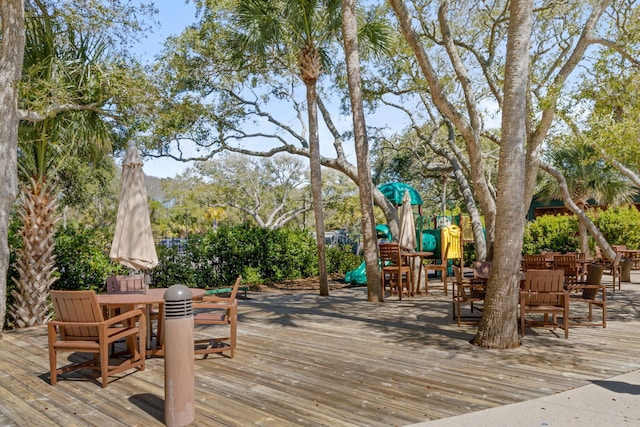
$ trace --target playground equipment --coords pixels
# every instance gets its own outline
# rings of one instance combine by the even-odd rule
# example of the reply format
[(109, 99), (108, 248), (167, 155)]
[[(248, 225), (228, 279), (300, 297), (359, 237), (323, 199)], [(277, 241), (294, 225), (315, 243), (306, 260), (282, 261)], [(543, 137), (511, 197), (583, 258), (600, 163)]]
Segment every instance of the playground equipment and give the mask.
[[(456, 225), (451, 225), (440, 229), (426, 229), (422, 230), (422, 251), (427, 252), (433, 252), (434, 254), (431, 258), (438, 261), (442, 259), (444, 249), (449, 243), (449, 248), (447, 256), (448, 271), (447, 275), (454, 275), (450, 267), (454, 260), (459, 260), (459, 265), (463, 265), (464, 254), (463, 247), (463, 238), (461, 228)], [(363, 262), (358, 268), (346, 273), (345, 278), (345, 282), (353, 284), (363, 285), (367, 283), (365, 263)], [(384, 240), (391, 241), (392, 237), (387, 225), (380, 224), (375, 227), (379, 238), (384, 235)]]
[[(411, 205), (418, 206), (418, 215), (415, 214), (417, 251), (434, 252), (432, 259), (437, 260), (442, 259), (442, 252), (449, 241), (448, 263), (459, 258), (459, 265), (463, 265), (463, 238), (470, 234), (465, 227), (463, 236), (461, 215), (443, 216), (433, 215), (433, 221), (422, 214), (422, 206), (423, 202), (418, 192), (409, 184), (398, 182), (391, 182), (379, 186), (378, 189), (384, 194), (387, 199), (397, 207), (401, 206), (404, 194), (407, 190), (411, 199)], [(367, 283), (365, 264), (364, 261), (358, 268), (346, 273), (344, 282), (362, 285)], [(378, 240), (390, 242), (394, 239), (387, 224), (377, 224), (376, 229)], [(433, 228), (428, 227), (433, 222)], [(454, 274), (451, 270), (448, 275)]]

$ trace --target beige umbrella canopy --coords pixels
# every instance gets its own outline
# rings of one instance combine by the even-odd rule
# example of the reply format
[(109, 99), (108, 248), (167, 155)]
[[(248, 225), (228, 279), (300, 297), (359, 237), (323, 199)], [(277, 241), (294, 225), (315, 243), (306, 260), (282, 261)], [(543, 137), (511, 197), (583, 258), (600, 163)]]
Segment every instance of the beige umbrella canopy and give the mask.
[(416, 245), (416, 232), (412, 209), (411, 202), (411, 198), (408, 191), (405, 190), (400, 211), (400, 229), (398, 242), (402, 249), (410, 251), (415, 251)]
[(137, 270), (146, 270), (154, 267), (158, 264), (158, 260), (152, 233), (141, 157), (135, 145), (130, 143), (122, 165), (122, 184), (114, 237), (111, 248), (110, 257), (113, 261)]

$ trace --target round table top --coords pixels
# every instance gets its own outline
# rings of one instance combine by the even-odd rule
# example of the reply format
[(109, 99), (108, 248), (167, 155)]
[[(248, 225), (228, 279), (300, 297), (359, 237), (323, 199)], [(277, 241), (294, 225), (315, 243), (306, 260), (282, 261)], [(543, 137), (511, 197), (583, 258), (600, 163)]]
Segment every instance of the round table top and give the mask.
[(425, 257), (433, 256), (434, 254), (433, 252), (419, 251), (411, 251), (413, 252), (406, 251), (402, 251), (401, 254), (403, 256)]
[[(124, 304), (128, 305), (145, 304), (157, 304), (164, 303), (164, 294), (170, 288), (150, 288), (147, 293), (142, 292), (122, 293), (98, 294), (97, 297), (99, 304), (105, 305), (114, 304)], [(191, 288), (192, 298), (196, 299), (205, 295), (206, 291), (203, 289), (195, 288)]]
[(624, 254), (633, 254), (640, 253), (640, 249), (619, 249), (615, 252), (618, 252)]

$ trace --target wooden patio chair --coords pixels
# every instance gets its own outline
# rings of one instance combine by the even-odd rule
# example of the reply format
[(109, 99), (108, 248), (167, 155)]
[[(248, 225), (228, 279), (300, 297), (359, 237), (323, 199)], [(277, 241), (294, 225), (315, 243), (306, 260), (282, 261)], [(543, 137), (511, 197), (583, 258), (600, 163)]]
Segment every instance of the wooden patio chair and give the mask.
[[(428, 278), (428, 274), (430, 270), (436, 271), (440, 271), (443, 283), (444, 294), (448, 295), (447, 273), (448, 267), (448, 258), (449, 248), (450, 242), (448, 242), (444, 250), (441, 255), (441, 260), (431, 260), (431, 262), (424, 264), (425, 276), (425, 286), (427, 294), (429, 290)], [(434, 262), (438, 262), (437, 264)]]
[(627, 249), (626, 245), (611, 245), (612, 248), (616, 253), (622, 250), (626, 250)]
[[(606, 286), (601, 283), (604, 267), (603, 265), (594, 263), (588, 265), (586, 280), (570, 286), (569, 289), (578, 292), (570, 295), (570, 304), (577, 303), (588, 304), (588, 317), (579, 317), (575, 316), (570, 318), (569, 326), (601, 326), (606, 329)], [(593, 322), (593, 305), (600, 307), (602, 311), (602, 322)], [(602, 295), (598, 298), (599, 293)]]
[[(104, 389), (108, 384), (108, 377), (133, 368), (144, 370), (145, 364), (146, 320), (143, 310), (135, 309), (105, 320), (94, 291), (51, 291), (51, 297), (56, 319), (48, 323), (48, 346), (50, 366), (50, 385), (56, 385), (58, 374), (84, 368), (99, 369)], [(59, 352), (93, 353), (92, 360), (69, 365), (61, 369), (57, 369), (57, 356)], [(109, 344), (125, 338), (130, 357), (116, 365), (110, 365)]]
[(604, 266), (603, 274), (612, 275), (612, 282), (610, 286), (612, 287), (612, 291), (615, 292), (616, 288), (616, 278), (617, 280), (617, 286), (619, 291), (621, 288), (621, 264), (622, 254), (617, 252), (613, 261), (604, 260), (597, 263)]
[(474, 321), (462, 321), (461, 308), (462, 304), (469, 304), (471, 313), (474, 313), (474, 303), (484, 302), (485, 296), (485, 286), (486, 282), (485, 279), (477, 278), (464, 278), (460, 267), (454, 265), (452, 267), (454, 274), (455, 282), (454, 280), (453, 303), (453, 316), (454, 320), (457, 319), (458, 327), (462, 324), (468, 324), (477, 323), (479, 318), (474, 319)]
[(491, 271), (492, 265), (492, 261), (475, 261), (472, 263), (473, 273), (473, 277), (481, 279), (488, 279)]
[(229, 357), (233, 358), (235, 353), (237, 338), (238, 302), (236, 297), (242, 280), (242, 276), (238, 276), (228, 297), (222, 297), (211, 295), (205, 295), (201, 300), (193, 302), (194, 316), (194, 325), (228, 325), (229, 331), (228, 336), (220, 337), (199, 339), (195, 339), (195, 344), (194, 353), (203, 355), (205, 359), (208, 354), (217, 353), (229, 352)]
[(408, 296), (410, 294), (412, 275), (410, 265), (403, 265), (399, 244), (395, 243), (383, 243), (379, 245), (379, 249), (381, 264), (381, 283), (383, 294), (386, 287), (387, 278), (389, 284), (390, 296), (394, 288), (397, 288), (400, 301), (402, 298), (402, 294), (405, 288)]
[[(115, 293), (143, 293), (148, 290), (145, 274), (136, 274), (134, 275), (120, 275), (108, 276), (106, 282), (106, 291), (108, 294)], [(148, 340), (156, 336), (153, 327), (153, 321), (159, 321), (160, 306), (156, 305), (150, 306), (145, 305), (135, 307), (131, 305), (113, 306), (104, 307), (104, 311), (105, 317), (112, 317), (121, 313), (127, 311), (137, 308), (144, 310), (147, 317), (147, 336)]]
[[(120, 275), (108, 276), (106, 282), (106, 291), (108, 294), (117, 293), (144, 293), (147, 289), (144, 274), (137, 274), (135, 275)], [(109, 307), (110, 312), (106, 312), (108, 316), (116, 315), (123, 311), (129, 310), (135, 307), (131, 306), (124, 306), (120, 307)], [(157, 309), (155, 313), (155, 318), (157, 318)]]
[[(569, 295), (568, 291), (564, 289), (564, 274), (562, 270), (532, 270), (526, 270), (524, 283), (522, 285), (520, 293), (520, 313), (521, 335), (524, 336), (526, 326), (552, 326), (555, 330), (558, 326), (564, 329), (565, 339), (568, 338), (569, 308)], [(527, 314), (543, 314), (545, 318), (541, 321), (537, 321), (531, 320), (526, 323), (526, 318)], [(562, 325), (558, 319), (558, 315), (562, 316)]]
[(579, 279), (580, 273), (577, 261), (577, 255), (555, 255), (553, 262), (553, 269), (559, 270), (563, 270), (564, 272), (565, 287), (577, 284)]
[(547, 261), (545, 255), (541, 254), (524, 254), (523, 257), (523, 271), (526, 271), (530, 269), (539, 270), (543, 270), (547, 268)]
[(106, 293), (111, 293), (144, 292), (146, 289), (145, 274), (137, 274), (135, 275), (123, 275), (109, 276), (106, 281)]

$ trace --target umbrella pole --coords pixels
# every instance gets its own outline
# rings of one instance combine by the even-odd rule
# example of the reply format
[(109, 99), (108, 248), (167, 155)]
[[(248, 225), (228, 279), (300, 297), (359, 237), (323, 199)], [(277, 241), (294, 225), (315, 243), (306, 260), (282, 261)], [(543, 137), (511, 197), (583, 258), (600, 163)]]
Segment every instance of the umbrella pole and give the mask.
[(145, 287), (145, 294), (148, 294), (151, 282), (151, 277), (149, 273), (149, 270), (143, 270), (144, 279)]

